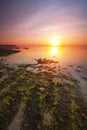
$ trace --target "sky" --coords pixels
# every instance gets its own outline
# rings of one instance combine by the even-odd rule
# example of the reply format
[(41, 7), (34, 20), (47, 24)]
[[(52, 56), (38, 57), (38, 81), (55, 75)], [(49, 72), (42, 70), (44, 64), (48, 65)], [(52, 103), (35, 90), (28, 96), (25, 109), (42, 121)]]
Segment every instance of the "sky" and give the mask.
[(66, 45), (87, 45), (87, 0), (0, 0), (0, 44), (15, 44), (19, 45), (23, 44), (30, 45), (45, 45), (50, 44), (51, 39), (55, 37), (55, 38), (59, 40), (61, 44)]

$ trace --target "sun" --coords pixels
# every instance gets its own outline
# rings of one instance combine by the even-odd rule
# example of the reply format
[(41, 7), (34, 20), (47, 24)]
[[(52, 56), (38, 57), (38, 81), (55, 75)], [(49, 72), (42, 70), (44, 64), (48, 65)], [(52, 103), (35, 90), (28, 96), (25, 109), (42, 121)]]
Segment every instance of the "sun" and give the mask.
[(57, 39), (53, 39), (52, 38), (51, 43), (53, 46), (58, 46), (59, 44), (59, 40)]

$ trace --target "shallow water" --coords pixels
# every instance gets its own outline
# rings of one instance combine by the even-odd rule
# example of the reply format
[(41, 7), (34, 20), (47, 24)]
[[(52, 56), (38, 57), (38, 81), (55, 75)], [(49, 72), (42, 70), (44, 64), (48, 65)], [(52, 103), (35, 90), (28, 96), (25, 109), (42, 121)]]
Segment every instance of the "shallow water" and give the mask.
[(33, 59), (36, 58), (47, 58), (57, 60), (61, 63), (60, 64), (64, 66), (69, 65), (76, 65), (87, 66), (87, 49), (81, 48), (72, 48), (66, 47), (68, 48), (60, 47), (31, 47), (28, 49), (21, 49), (21, 52), (7, 56), (6, 58), (6, 62), (10, 64), (14, 64), (29, 63), (29, 64), (31, 63), (35, 63), (37, 62)]
[[(87, 129), (86, 121), (87, 117), (87, 111), (86, 113), (87, 107), (87, 73), (87, 61), (86, 57), (87, 51), (79, 48), (79, 50), (75, 49), (63, 48), (31, 48), (27, 49), (21, 49), (20, 53), (15, 54), (5, 57), (7, 63), (14, 65), (12, 64), (22, 64), (12, 68), (2, 62), (0, 72), (3, 72), (1, 80), (1, 99), (2, 97), (1, 103), (5, 106), (1, 108), (1, 117), (5, 117), (2, 119), (5, 121), (1, 122), (1, 128), (4, 126), (8, 127), (9, 129), (13, 129), (14, 125), (18, 129), (22, 126), (23, 129), (35, 129), (36, 124), (37, 122), (38, 129), (45, 129), (45, 128), (49, 130), (50, 128), (54, 129), (56, 125), (57, 130), (58, 129), (62, 129), (62, 125), (66, 130), (67, 128), (74, 129), (79, 129), (79, 125), (82, 129)], [(33, 59), (35, 58), (47, 58), (55, 60), (57, 60), (60, 62), (57, 64), (31, 64), (37, 62)], [(13, 103), (14, 100), (15, 102), (15, 106), (14, 104), (13, 109), (6, 109), (11, 107)], [(19, 112), (15, 111), (17, 108), (20, 103), (20, 105)], [(15, 117), (11, 117), (10, 113), (14, 113)], [(12, 118), (12, 122), (8, 122), (10, 118)], [(31, 71), (38, 71), (38, 73), (34, 73)], [(5, 101), (9, 104), (4, 105)], [(9, 98), (11, 99), (10, 103), (9, 102)], [(28, 65), (24, 64), (26, 63), (30, 64)], [(8, 77), (4, 77), (5, 74)], [(3, 100), (3, 98), (5, 99), (7, 100)], [(24, 112), (22, 111), (24, 108)], [(30, 120), (30, 125), (29, 123)]]
[[(86, 79), (87, 75), (87, 48), (72, 48), (66, 47), (68, 48), (61, 47), (57, 48), (59, 47), (30, 47), (29, 49), (25, 49), (21, 48), (21, 52), (7, 56), (6, 58), (5, 56), (6, 63), (11, 64), (33, 64), (37, 63), (34, 58), (38, 59), (39, 58), (43, 58), (52, 59), (60, 62), (57, 64), (56, 63), (55, 73), (58, 72), (57, 65), (59, 65), (61, 66), (61, 70), (62, 72), (62, 68), (64, 72), (62, 73), (69, 71), (67, 72), (71, 73), (80, 83), (81, 89), (81, 91), (87, 102), (87, 80), (84, 80), (83, 77)], [(36, 66), (32, 67), (34, 66), (28, 67), (29, 70), (34, 71), (38, 71), (37, 64)], [(54, 67), (54, 63), (53, 65), (48, 66), (50, 67)], [(44, 72), (44, 67), (42, 67), (43, 69)], [(45, 68), (46, 70), (46, 67)]]

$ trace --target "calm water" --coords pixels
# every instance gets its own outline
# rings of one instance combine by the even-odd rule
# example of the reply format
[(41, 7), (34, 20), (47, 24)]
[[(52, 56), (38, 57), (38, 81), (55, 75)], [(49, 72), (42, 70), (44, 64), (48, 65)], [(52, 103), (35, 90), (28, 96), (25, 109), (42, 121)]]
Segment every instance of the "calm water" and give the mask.
[(21, 49), (21, 52), (19, 53), (14, 54), (6, 57), (6, 62), (10, 64), (14, 64), (29, 63), (35, 63), (37, 62), (33, 59), (36, 58), (47, 58), (57, 60), (59, 61), (61, 65), (78, 65), (87, 66), (87, 49), (81, 48), (68, 48), (58, 47), (60, 48), (56, 47), (31, 47), (28, 49)]
[[(85, 80), (81, 77), (87, 77), (87, 49), (83, 48), (66, 48), (60, 47), (62, 48), (50, 47), (51, 48), (43, 47), (31, 47), (28, 49), (21, 49), (21, 52), (5, 57), (6, 61), (6, 63), (13, 64), (22, 64), (20, 63), (25, 64), (32, 64), (37, 62), (33, 59), (36, 58), (46, 58), (55, 60), (59, 61), (60, 64), (62, 68), (65, 67), (67, 67), (70, 73), (72, 73), (73, 77), (74, 76), (79, 82), (80, 80), (81, 92), (83, 96), (87, 103), (87, 80)], [(73, 65), (73, 67), (67, 66), (69, 65)], [(75, 70), (80, 70), (80, 72), (79, 72)], [(77, 66), (84, 66), (82, 67), (78, 68), (80, 67)]]

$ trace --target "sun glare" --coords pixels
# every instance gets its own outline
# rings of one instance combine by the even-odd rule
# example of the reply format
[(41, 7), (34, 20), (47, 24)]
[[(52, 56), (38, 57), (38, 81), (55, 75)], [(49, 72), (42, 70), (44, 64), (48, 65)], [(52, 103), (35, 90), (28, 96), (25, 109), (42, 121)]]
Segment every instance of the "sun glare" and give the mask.
[(58, 53), (58, 49), (55, 47), (53, 47), (51, 51), (52, 54), (55, 55)]
[(52, 38), (51, 43), (53, 46), (58, 46), (59, 44), (59, 40), (57, 39), (53, 39)]

